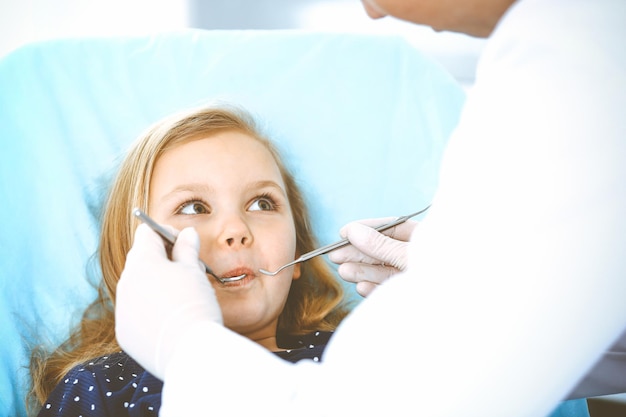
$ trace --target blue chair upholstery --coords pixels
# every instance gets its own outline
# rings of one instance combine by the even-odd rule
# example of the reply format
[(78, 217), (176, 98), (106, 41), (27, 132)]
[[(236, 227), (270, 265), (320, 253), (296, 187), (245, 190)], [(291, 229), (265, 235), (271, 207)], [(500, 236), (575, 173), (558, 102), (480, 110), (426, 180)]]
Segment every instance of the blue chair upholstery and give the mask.
[(24, 398), (29, 379), (27, 366), (31, 346), (42, 343), (52, 347), (65, 338), (87, 303), (93, 299), (97, 270), (90, 258), (97, 248), (99, 208), (110, 177), (127, 146), (146, 126), (174, 111), (215, 101), (238, 104), (255, 114), (282, 149), (308, 194), (321, 244), (335, 240), (339, 226), (358, 218), (402, 215), (427, 206), (437, 186), (438, 165), (446, 140), (457, 123), (465, 92), (448, 73), (401, 38), (392, 36), (335, 34), (288, 31), (210, 31), (188, 30), (144, 37), (59, 40), (36, 43), (18, 49), (0, 60), (0, 185), (3, 197), (0, 206), (0, 377), (0, 415), (25, 416)]

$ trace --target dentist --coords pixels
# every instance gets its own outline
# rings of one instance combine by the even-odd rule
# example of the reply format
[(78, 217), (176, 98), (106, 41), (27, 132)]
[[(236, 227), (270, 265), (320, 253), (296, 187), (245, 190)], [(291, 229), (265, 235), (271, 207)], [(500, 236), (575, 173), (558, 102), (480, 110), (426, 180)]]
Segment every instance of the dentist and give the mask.
[[(401, 272), (375, 290), (340, 326), (327, 348), (323, 363), (287, 364), (221, 325), (215, 297), (200, 267), (194, 269), (198, 248), (192, 232), (181, 233), (172, 262), (143, 239), (133, 246), (117, 290), (116, 331), (120, 345), (141, 364), (164, 381), (161, 416), (211, 414), (318, 415), (545, 416), (563, 399), (626, 328), (626, 193), (626, 50), (622, 44), (626, 36), (626, 2), (617, 0), (363, 0), (367, 13), (375, 18), (387, 15), (440, 29), (490, 37), (477, 68), (477, 78), (442, 162), (438, 191), (427, 216), (411, 234), (406, 247), (406, 265), (394, 264)], [(143, 287), (166, 269), (172, 274), (161, 280), (163, 286), (149, 300), (141, 297)], [(177, 294), (186, 293), (184, 306), (168, 299), (173, 288)], [(374, 249), (374, 259), (387, 259)], [(357, 243), (349, 227), (344, 232)], [(147, 338), (135, 337), (139, 328)]]

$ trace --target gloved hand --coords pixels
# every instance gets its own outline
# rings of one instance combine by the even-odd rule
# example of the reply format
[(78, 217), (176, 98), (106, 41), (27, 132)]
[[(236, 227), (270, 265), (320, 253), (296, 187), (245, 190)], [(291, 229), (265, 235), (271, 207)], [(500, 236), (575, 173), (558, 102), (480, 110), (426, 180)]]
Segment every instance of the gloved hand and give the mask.
[(346, 281), (356, 283), (356, 291), (364, 297), (368, 295), (380, 284), (395, 274), (406, 269), (407, 265), (407, 258), (408, 242), (413, 231), (418, 223), (410, 220), (395, 227), (387, 230), (382, 234), (373, 228), (393, 220), (395, 218), (380, 218), (363, 220), (349, 223), (340, 230), (340, 235), (350, 241), (351, 245), (341, 248), (329, 253), (329, 259), (334, 263), (339, 264), (338, 273)]
[(118, 283), (115, 309), (116, 321), (116, 336), (121, 347), (142, 366), (158, 378), (163, 379), (165, 369), (175, 346), (180, 337), (188, 327), (200, 321), (207, 320), (222, 323), (222, 314), (213, 289), (198, 259), (199, 237), (193, 228), (182, 229), (171, 252), (172, 260), (168, 259), (165, 247), (161, 237), (144, 224), (137, 228), (133, 245), (127, 256), (125, 267)]

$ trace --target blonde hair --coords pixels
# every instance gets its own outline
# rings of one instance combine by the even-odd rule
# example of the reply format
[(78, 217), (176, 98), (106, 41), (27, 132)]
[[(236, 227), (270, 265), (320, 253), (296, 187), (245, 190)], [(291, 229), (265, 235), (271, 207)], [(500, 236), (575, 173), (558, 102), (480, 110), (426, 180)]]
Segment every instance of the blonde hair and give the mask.
[[(121, 350), (115, 337), (114, 309), (116, 286), (124, 266), (126, 255), (131, 247), (134, 231), (138, 225), (138, 220), (130, 214), (133, 207), (147, 208), (150, 181), (154, 165), (158, 158), (169, 149), (187, 142), (220, 132), (231, 130), (242, 132), (256, 139), (264, 145), (274, 157), (284, 180), (295, 224), (298, 254), (307, 252), (318, 246), (311, 229), (310, 218), (304, 196), (292, 175), (285, 166), (276, 147), (262, 135), (251, 116), (241, 109), (226, 107), (207, 107), (171, 116), (157, 123), (138, 139), (123, 161), (110, 191), (104, 208), (98, 254), (102, 275), (96, 300), (85, 310), (81, 322), (66, 341), (50, 354), (41, 349), (33, 350), (30, 367), (32, 380), (30, 402), (43, 403), (57, 383), (75, 366), (94, 358)], [(301, 278), (293, 281), (284, 310), (279, 318), (278, 333), (294, 335), (305, 334), (315, 330), (333, 331), (348, 312), (348, 307), (344, 300), (343, 288), (328, 265), (319, 257), (301, 265)]]

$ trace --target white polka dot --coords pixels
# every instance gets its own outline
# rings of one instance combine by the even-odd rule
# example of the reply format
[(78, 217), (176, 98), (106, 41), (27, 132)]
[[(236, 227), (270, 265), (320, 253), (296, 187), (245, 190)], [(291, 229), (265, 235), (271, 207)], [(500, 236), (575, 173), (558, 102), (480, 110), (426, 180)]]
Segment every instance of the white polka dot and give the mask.
[(110, 365), (106, 364), (105, 363), (104, 368), (109, 369), (110, 367)]
[(119, 376), (118, 379), (122, 381), (124, 380), (123, 376)]
[(131, 403), (129, 407), (130, 408), (132, 408), (136, 405), (133, 403)]
[(68, 379), (65, 379), (64, 382), (66, 385), (69, 381), (69, 377)]
[(112, 381), (108, 378), (105, 379), (107, 383), (110, 383)]
[(124, 407), (127, 408), (128, 408), (129, 404), (128, 402), (124, 402)]
[(93, 391), (94, 387), (95, 386), (91, 385), (88, 390), (89, 392)]
[(95, 404), (93, 404), (92, 403), (91, 408), (92, 411), (95, 410)]
[(318, 330), (315, 334), (315, 336), (319, 336), (320, 332)]
[(118, 366), (123, 367), (123, 364), (118, 362)]
[(132, 385), (132, 387), (136, 389), (138, 386), (136, 382), (133, 382)]
[(80, 397), (79, 396), (75, 396), (77, 397), (74, 397), (74, 401), (76, 402), (80, 401)]
[(50, 409), (51, 408), (51, 404), (49, 403), (47, 404), (46, 405), (46, 409)]
[(150, 411), (154, 411), (154, 410), (153, 406), (149, 406), (148, 409)]
[(319, 358), (317, 357), (315, 357), (313, 358), (314, 362), (318, 362), (319, 360)]
[(310, 349), (315, 347), (313, 346), (315, 345), (310, 344), (309, 347)]
[(148, 387), (143, 387), (142, 390), (144, 392), (148, 392)]
[(76, 379), (73, 381), (73, 385), (75, 385), (79, 382), (78, 379)]
[(110, 392), (106, 392), (106, 396), (109, 397), (112, 395), (112, 392), (108, 391)]

